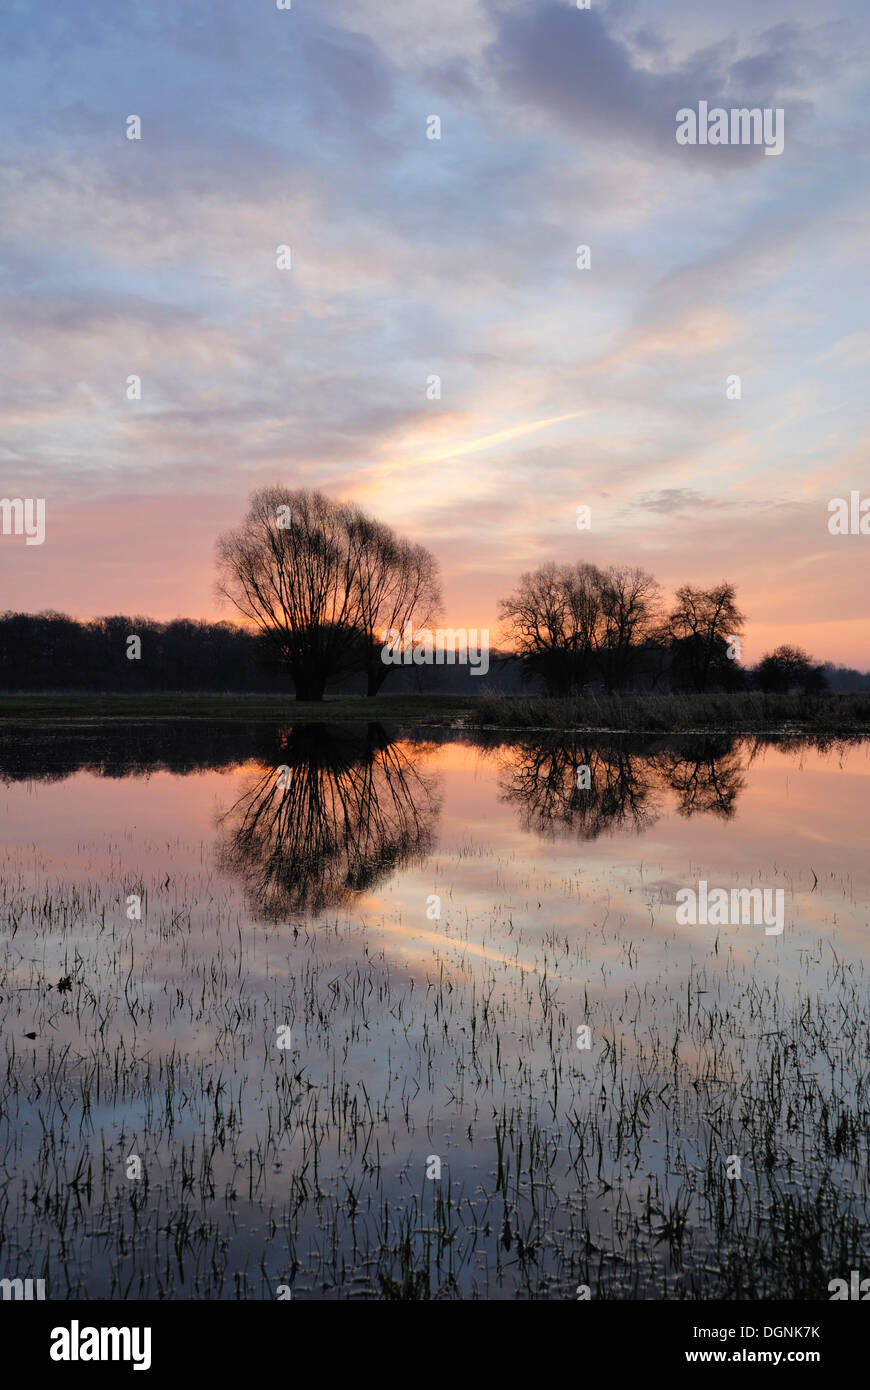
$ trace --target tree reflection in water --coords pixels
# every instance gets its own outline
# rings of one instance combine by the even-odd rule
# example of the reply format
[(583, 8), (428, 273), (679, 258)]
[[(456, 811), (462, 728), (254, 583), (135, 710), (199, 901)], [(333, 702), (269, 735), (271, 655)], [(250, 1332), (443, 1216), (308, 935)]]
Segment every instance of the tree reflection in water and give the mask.
[[(663, 808), (663, 793), (668, 789), (677, 793), (678, 812), (686, 817), (700, 812), (729, 818), (734, 814), (737, 796), (745, 782), (741, 774), (739, 743), (729, 738), (684, 739), (675, 744), (649, 744), (639, 747), (622, 742), (586, 744), (549, 738), (516, 744), (499, 750), (501, 769), (500, 785), (503, 799), (521, 809), (523, 828), (550, 837), (572, 835), (591, 840), (610, 829), (632, 828), (639, 832), (654, 825)], [(577, 772), (588, 767), (588, 786), (581, 785)]]
[(323, 725), (299, 727), (286, 734), (280, 756), (288, 771), (281, 776), (277, 767), (263, 767), (218, 823), (222, 838), (219, 855), (222, 865), (242, 878), (258, 913), (272, 921), (335, 906), (372, 887), (393, 869), (429, 851), (439, 807), (436, 781), (418, 766), (427, 745), (391, 740), (380, 725), (369, 724), (364, 733)]

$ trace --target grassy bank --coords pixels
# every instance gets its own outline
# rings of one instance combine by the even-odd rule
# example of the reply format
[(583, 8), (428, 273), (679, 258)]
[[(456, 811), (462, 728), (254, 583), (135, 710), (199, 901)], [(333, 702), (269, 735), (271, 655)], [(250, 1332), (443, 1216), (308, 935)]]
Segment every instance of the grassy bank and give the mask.
[(143, 722), (190, 720), (231, 722), (278, 721), (296, 724), (377, 722), (448, 727), (461, 724), (469, 728), (584, 730), (644, 733), (673, 733), (695, 731), (778, 732), (784, 729), (841, 732), (870, 731), (870, 693), (781, 695), (745, 692), (714, 695), (633, 695), (591, 696), (563, 699), (493, 695), (474, 697), (430, 694), (375, 697), (338, 697), (311, 704), (273, 695), (215, 694), (82, 694), (0, 695), (0, 723)]
[(616, 695), (563, 699), (484, 696), (475, 705), (470, 721), (474, 726), (519, 729), (584, 729), (660, 733), (714, 730), (762, 732), (793, 728), (846, 732), (870, 730), (870, 693), (801, 695), (743, 692), (734, 694)]
[(224, 721), (284, 721), (295, 724), (329, 722), (385, 722), (449, 726), (478, 703), (474, 698), (429, 695), (329, 698), (322, 702), (298, 702), (291, 697), (249, 694), (148, 694), (88, 694), (0, 695), (0, 723), (111, 721), (215, 720)]

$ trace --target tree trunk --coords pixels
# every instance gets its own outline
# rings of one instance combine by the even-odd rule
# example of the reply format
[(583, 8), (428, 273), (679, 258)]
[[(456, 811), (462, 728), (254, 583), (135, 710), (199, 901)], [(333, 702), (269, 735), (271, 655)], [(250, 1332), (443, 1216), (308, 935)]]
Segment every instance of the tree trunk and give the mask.
[(294, 684), (296, 693), (295, 697), (297, 701), (318, 702), (323, 700), (325, 688), (325, 679), (299, 671), (293, 673)]
[(367, 697), (371, 698), (377, 695), (386, 678), (390, 673), (392, 668), (379, 660), (375, 662), (370, 662), (367, 669)]

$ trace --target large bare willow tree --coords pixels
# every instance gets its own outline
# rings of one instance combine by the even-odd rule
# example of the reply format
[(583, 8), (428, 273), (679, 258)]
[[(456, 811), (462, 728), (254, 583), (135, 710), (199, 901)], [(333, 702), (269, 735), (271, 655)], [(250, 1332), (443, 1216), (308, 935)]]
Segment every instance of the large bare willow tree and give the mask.
[(364, 669), (369, 693), (374, 695), (391, 668), (379, 660), (384, 631), (429, 622), (440, 601), (436, 563), (428, 551), (398, 538), (388, 527), (367, 516), (358, 506), (339, 503), (314, 490), (291, 490), (277, 483), (253, 492), (243, 524), (221, 536), (217, 542), (218, 591), (268, 638), (291, 674), (298, 700), (322, 700), (327, 683)]

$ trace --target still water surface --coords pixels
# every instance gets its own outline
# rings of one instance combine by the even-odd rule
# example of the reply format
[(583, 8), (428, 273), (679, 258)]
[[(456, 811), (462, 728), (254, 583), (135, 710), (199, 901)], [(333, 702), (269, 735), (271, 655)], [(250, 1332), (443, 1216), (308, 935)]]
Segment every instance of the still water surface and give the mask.
[[(390, 727), (90, 727), (7, 737), (1, 753), (0, 941), (2, 1276), (46, 1277), (51, 1297), (274, 1298), (282, 1285), (296, 1298), (578, 1297), (819, 1297), (868, 1255), (870, 865), (866, 854), (870, 745), (716, 739), (481, 742)], [(783, 889), (784, 932), (769, 936), (762, 925), (677, 925), (676, 893), (703, 880), (713, 887)], [(589, 767), (590, 788), (577, 788), (577, 767)]]

